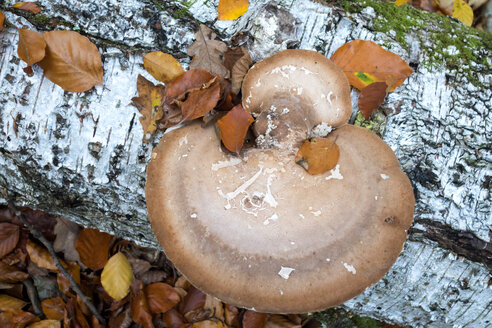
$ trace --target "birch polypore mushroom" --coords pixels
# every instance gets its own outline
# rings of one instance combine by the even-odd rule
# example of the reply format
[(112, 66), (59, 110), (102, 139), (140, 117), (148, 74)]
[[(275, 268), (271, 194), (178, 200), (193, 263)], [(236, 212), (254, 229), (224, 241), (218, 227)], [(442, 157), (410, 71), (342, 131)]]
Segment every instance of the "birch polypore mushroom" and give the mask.
[[(327, 97), (324, 107), (315, 101), (307, 99), (307, 106), (289, 95), (289, 87), (276, 94), (288, 108), (308, 116), (306, 122), (295, 126), (306, 126), (307, 130), (322, 122), (339, 127), (328, 135), (340, 147), (340, 157), (335, 168), (323, 174), (310, 175), (294, 161), (297, 149), (283, 148), (282, 143), (295, 144), (288, 132), (285, 139), (277, 139), (279, 146), (267, 149), (253, 148), (243, 151), (240, 157), (223, 150), (213, 125), (203, 129), (198, 121), (166, 134), (153, 152), (147, 171), (146, 197), (149, 216), (155, 235), (174, 264), (196, 287), (228, 303), (265, 312), (290, 313), (311, 312), (337, 305), (355, 296), (380, 279), (389, 269), (401, 251), (413, 216), (414, 198), (411, 186), (391, 149), (378, 137), (366, 129), (345, 125), (349, 115), (343, 114), (344, 121), (337, 118), (337, 109), (350, 104), (347, 81), (336, 67), (328, 65), (337, 84), (331, 82), (322, 91)], [(259, 113), (262, 107), (274, 94), (267, 94), (264, 100), (253, 99), (255, 89), (247, 104), (248, 93), (244, 94), (243, 103), (253, 113)], [(301, 74), (316, 76), (313, 66), (304, 59), (293, 58), (292, 62), (282, 61), (281, 67), (301, 62), (308, 73), (299, 68)], [(283, 77), (282, 73), (272, 73), (268, 78), (283, 83), (297, 79)], [(320, 55), (309, 52), (316, 65), (321, 65)], [(259, 67), (268, 65), (260, 63), (252, 70), (254, 74)]]

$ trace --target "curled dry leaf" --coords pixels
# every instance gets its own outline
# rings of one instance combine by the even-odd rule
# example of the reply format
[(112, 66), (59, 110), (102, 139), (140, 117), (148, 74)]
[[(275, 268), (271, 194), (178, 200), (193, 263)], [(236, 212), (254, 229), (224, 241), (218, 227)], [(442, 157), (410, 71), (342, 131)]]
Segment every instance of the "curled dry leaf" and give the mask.
[(373, 112), (382, 104), (386, 96), (387, 92), (387, 84), (384, 82), (375, 82), (362, 89), (358, 100), (359, 108), (365, 119), (368, 120)]
[(134, 278), (131, 265), (126, 257), (123, 253), (119, 252), (112, 256), (107, 262), (101, 274), (101, 283), (106, 292), (113, 298), (116, 300), (121, 300), (128, 294), (130, 286)]
[(340, 151), (334, 140), (327, 138), (313, 138), (309, 140), (306, 140), (299, 150), (295, 159), (296, 163), (302, 166), (312, 175), (321, 174), (335, 167), (339, 159)]
[(157, 51), (146, 54), (143, 58), (143, 61), (146, 71), (150, 73), (155, 79), (162, 82), (167, 83), (174, 79), (180, 75), (184, 72), (179, 62), (172, 56), (168, 54), (164, 53), (160, 51)]
[(18, 56), (25, 62), (30, 66), (40, 61), (45, 57), (45, 53), (46, 43), (42, 35), (34, 31), (29, 30), (25, 29), (19, 29), (19, 38), (17, 52)]
[(268, 314), (264, 313), (260, 313), (252, 310), (248, 310), (244, 313), (242, 321), (242, 327), (245, 328), (262, 328), (264, 327), (268, 317)]
[(234, 20), (242, 16), (247, 10), (249, 6), (249, 0), (220, 0), (218, 6), (218, 20)]
[(180, 302), (180, 297), (173, 287), (167, 284), (161, 282), (157, 282), (146, 286), (144, 290), (146, 295), (149, 308), (152, 313), (164, 313), (168, 311)]
[(30, 276), (26, 273), (21, 271), (17, 268), (13, 266), (10, 266), (1, 262), (0, 263), (0, 282), (5, 283), (14, 283), (22, 281), (28, 278)]
[(96, 85), (102, 84), (103, 71), (101, 57), (97, 48), (89, 39), (73, 31), (50, 31), (42, 34), (47, 45), (45, 58), (38, 63), (43, 68), (45, 76), (54, 83), (60, 86), (66, 91), (77, 92), (87, 91)]
[(187, 50), (188, 55), (193, 57), (190, 67), (192, 69), (203, 69), (214, 75), (220, 75), (226, 78), (229, 78), (229, 72), (222, 62), (222, 57), (227, 49), (227, 47), (225, 43), (221, 41), (215, 40), (216, 34), (208, 27), (202, 24), (199, 31), (195, 35), (196, 41), (189, 46)]
[(243, 146), (246, 135), (250, 125), (254, 122), (254, 119), (249, 112), (242, 107), (242, 104), (239, 104), (231, 109), (225, 116), (218, 120), (218, 127), (219, 125), (221, 139), (224, 145), (229, 151), (234, 152), (239, 152)]
[(11, 7), (15, 9), (21, 10), (32, 13), (32, 14), (36, 14), (42, 11), (42, 10), (36, 3), (32, 2), (20, 2), (16, 4)]
[(0, 259), (11, 252), (16, 247), (19, 240), (19, 226), (13, 224), (7, 223), (0, 223)]
[[(31, 260), (33, 262), (39, 267), (45, 269), (52, 271), (58, 271), (58, 268), (56, 266), (52, 257), (46, 248), (43, 247), (36, 244), (30, 240), (28, 240), (26, 245), (26, 249)], [(60, 260), (61, 264), (63, 262)]]
[(236, 94), (240, 91), (243, 79), (247, 72), (252, 62), (252, 60), (246, 48), (242, 47), (235, 47), (227, 50), (224, 55), (224, 65), (231, 73), (230, 78), (232, 85), (232, 91)]
[(165, 94), (166, 98), (174, 98), (179, 96), (191, 89), (199, 89), (205, 84), (215, 77), (207, 71), (202, 69), (192, 69), (187, 71), (169, 83), (168, 83), (166, 87)]
[(142, 281), (136, 281), (132, 286), (131, 308), (132, 316), (133, 321), (139, 324), (144, 326), (144, 328), (153, 328), (154, 326), (152, 320), (152, 318), (143, 287)]
[(95, 271), (103, 268), (107, 261), (108, 260), (110, 244), (113, 238), (112, 236), (106, 233), (98, 231), (97, 229), (87, 228), (81, 231), (78, 236), (75, 247), (79, 254), (82, 263), (91, 269)]
[(57, 298), (52, 298), (43, 300), (41, 303), (42, 308), (44, 313), (48, 319), (57, 320), (63, 320), (64, 315), (65, 303), (60, 297), (55, 297)]
[(60, 328), (61, 326), (61, 321), (56, 320), (52, 320), (48, 319), (49, 320), (42, 320), (31, 324), (26, 328)]
[(8, 295), (2, 294), (0, 294), (0, 309), (1, 311), (14, 310), (19, 310), (23, 308), (23, 307), (29, 303), (27, 303), (17, 298)]
[(204, 116), (208, 112), (212, 110), (217, 104), (221, 96), (221, 90), (220, 81), (217, 79), (212, 85), (207, 88), (191, 92), (187, 98), (183, 103), (181, 107), (182, 113), (183, 121), (187, 121), (195, 119)]
[(355, 40), (345, 44), (335, 51), (331, 58), (332, 61), (343, 70), (351, 85), (360, 90), (372, 83), (384, 81), (389, 87), (389, 91), (393, 91), (397, 86), (401, 85), (404, 81), (413, 71), (408, 64), (395, 54), (385, 50), (381, 46), (371, 41)]

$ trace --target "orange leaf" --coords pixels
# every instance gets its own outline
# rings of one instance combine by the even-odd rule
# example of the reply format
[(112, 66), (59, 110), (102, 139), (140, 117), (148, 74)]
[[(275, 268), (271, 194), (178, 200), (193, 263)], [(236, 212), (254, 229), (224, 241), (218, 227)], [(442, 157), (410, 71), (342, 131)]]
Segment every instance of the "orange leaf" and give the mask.
[(61, 321), (55, 320), (43, 320), (36, 322), (29, 325), (27, 328), (60, 328), (61, 326)]
[(103, 71), (101, 57), (97, 48), (89, 39), (73, 31), (51, 31), (42, 33), (47, 45), (45, 58), (38, 64), (43, 68), (45, 76), (54, 83), (60, 86), (66, 91), (77, 92), (87, 91), (96, 85), (102, 84)]
[(168, 54), (164, 53), (160, 51), (155, 51), (144, 55), (143, 60), (144, 66), (147, 72), (148, 72), (157, 80), (162, 82), (167, 83), (174, 79), (180, 75), (184, 72), (179, 62), (172, 56)]
[(243, 146), (246, 135), (250, 125), (254, 122), (254, 119), (249, 112), (242, 107), (242, 103), (232, 108), (225, 116), (218, 120), (218, 127), (219, 125), (221, 139), (224, 145), (229, 151), (234, 152), (239, 152)]
[(30, 322), (36, 320), (36, 316), (29, 312), (25, 312), (21, 310), (11, 310), (0, 313), (0, 327), (9, 327), (18, 328), (23, 327)]
[(26, 249), (32, 262), (34, 262), (38, 267), (46, 269), (52, 271), (58, 271), (58, 268), (56, 266), (52, 257), (46, 248), (43, 247), (36, 244), (30, 240), (28, 240), (26, 245)]
[(171, 98), (176, 97), (184, 93), (188, 90), (194, 88), (201, 88), (201, 86), (211, 80), (214, 76), (207, 71), (200, 69), (193, 69), (186, 72), (179, 76), (169, 83), (167, 85), (165, 95), (167, 98)]
[(221, 93), (220, 81), (217, 81), (210, 86), (210, 87), (192, 92), (185, 101), (182, 105), (182, 112), (183, 120), (187, 121), (204, 116), (204, 115), (215, 107), (220, 99)]
[(42, 308), (44, 313), (48, 319), (59, 320), (63, 320), (64, 315), (65, 305), (64, 301), (59, 297), (54, 298), (46, 299), (41, 302)]
[(22, 300), (19, 299), (8, 295), (2, 294), (0, 294), (0, 311), (15, 310), (21, 310), (24, 306), (28, 304)]
[(260, 313), (252, 310), (248, 310), (244, 313), (242, 321), (242, 327), (245, 328), (263, 328), (266, 322), (268, 314), (264, 313)]
[(362, 89), (358, 100), (359, 108), (365, 119), (368, 120), (373, 112), (382, 104), (386, 96), (387, 84), (384, 82), (375, 82)]
[(21, 271), (17, 268), (13, 266), (10, 266), (1, 262), (0, 263), (0, 282), (9, 283), (13, 283), (22, 281), (28, 278), (30, 276), (26, 273)]
[(309, 140), (306, 140), (299, 150), (295, 159), (296, 163), (302, 166), (307, 170), (309, 174), (314, 175), (323, 173), (335, 167), (338, 161), (340, 153), (339, 148), (332, 139), (324, 138), (313, 138)]
[(151, 315), (143, 287), (143, 282), (136, 280), (132, 285), (132, 291), (131, 306), (132, 318), (136, 323), (144, 326), (144, 328), (154, 327), (152, 320), (152, 315)]
[(5, 19), (5, 15), (0, 11), (0, 30), (2, 30)]
[(19, 240), (19, 227), (16, 225), (8, 223), (0, 223), (0, 259), (15, 249)]
[(42, 35), (34, 31), (29, 30), (25, 29), (19, 29), (19, 40), (17, 52), (18, 56), (25, 62), (30, 66), (40, 61), (45, 57), (45, 53), (46, 43)]
[(145, 289), (145, 293), (147, 297), (149, 308), (152, 313), (164, 313), (168, 311), (176, 305), (180, 301), (180, 297), (173, 287), (167, 284), (161, 282), (157, 282), (146, 286)]
[(98, 270), (104, 267), (108, 259), (109, 253), (109, 248), (113, 237), (107, 233), (101, 232), (96, 229), (87, 228), (80, 232), (75, 245), (76, 250), (79, 252), (80, 258), (82, 263), (94, 271)]
[(249, 4), (249, 0), (219, 0), (218, 9), (218, 20), (234, 20), (240, 17), (248, 10)]
[(12, 6), (12, 8), (18, 9), (21, 10), (32, 13), (32, 14), (36, 14), (42, 11), (42, 10), (36, 3), (32, 2), (21, 2)]
[(384, 81), (389, 87), (389, 91), (393, 91), (397, 86), (401, 85), (404, 81), (413, 71), (408, 64), (397, 55), (387, 51), (372, 41), (355, 40), (341, 46), (332, 56), (331, 60), (343, 70), (351, 85), (360, 90), (366, 86), (374, 82)]

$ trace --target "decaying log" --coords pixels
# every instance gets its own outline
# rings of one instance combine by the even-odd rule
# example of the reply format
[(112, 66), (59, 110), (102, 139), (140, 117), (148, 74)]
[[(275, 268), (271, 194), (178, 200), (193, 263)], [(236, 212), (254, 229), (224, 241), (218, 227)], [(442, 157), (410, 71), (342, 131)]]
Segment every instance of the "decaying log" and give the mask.
[[(235, 22), (216, 22), (217, 1), (197, 1), (187, 9), (180, 1), (146, 0), (111, 1), (41, 0), (42, 13), (34, 15), (7, 8), (14, 1), (5, 1), (1, 8), (11, 26), (0, 32), (0, 186), (7, 189), (17, 205), (41, 209), (131, 240), (145, 246), (158, 247), (147, 220), (144, 196), (145, 168), (160, 134), (149, 143), (142, 143), (143, 132), (138, 119), (140, 115), (130, 100), (136, 93), (136, 80), (138, 73), (150, 78), (143, 68), (141, 55), (152, 50), (163, 50), (179, 58), (185, 68), (189, 62), (186, 51), (200, 22), (206, 24), (231, 45), (246, 44), (254, 59), (258, 60), (287, 47), (314, 49), (329, 56), (342, 44), (356, 38), (376, 41), (409, 62), (415, 71), (402, 86), (388, 96), (375, 124), (388, 144), (392, 147), (413, 184), (417, 201), (414, 223), (404, 250), (391, 271), (378, 283), (343, 306), (357, 313), (404, 325), (432, 327), (486, 327), (492, 323), (490, 275), (492, 262), (491, 227), (492, 128), (490, 74), (491, 45), (474, 32), (449, 19), (430, 14), (418, 14), (407, 8), (388, 8), (389, 4), (367, 2), (331, 5), (305, 0), (280, 0), (277, 4), (251, 0), (250, 10)], [(68, 93), (44, 78), (40, 69), (35, 67), (32, 76), (26, 75), (16, 52), (18, 36), (15, 28), (22, 25), (40, 31), (56, 28), (76, 30), (92, 39), (99, 46), (104, 62), (104, 85), (80, 94)], [(391, 24), (391, 15), (402, 15), (415, 20), (415, 28), (398, 26), (386, 28), (385, 23)], [(436, 40), (436, 33), (454, 36), (456, 45)], [(357, 110), (357, 93), (353, 91), (354, 114)], [(383, 10), (392, 10), (385, 16)]]

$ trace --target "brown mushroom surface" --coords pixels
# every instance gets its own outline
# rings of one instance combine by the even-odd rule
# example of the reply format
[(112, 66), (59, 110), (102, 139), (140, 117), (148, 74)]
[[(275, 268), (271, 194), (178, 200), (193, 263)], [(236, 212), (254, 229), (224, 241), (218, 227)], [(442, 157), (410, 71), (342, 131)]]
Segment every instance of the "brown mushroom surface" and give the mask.
[(380, 279), (389, 269), (401, 251), (413, 216), (414, 198), (411, 186), (391, 149), (379, 137), (363, 128), (344, 126), (331, 133), (328, 138), (335, 138), (340, 150), (338, 165), (332, 170), (316, 176), (310, 175), (294, 161), (295, 152), (277, 149), (249, 149), (244, 151), (241, 158), (224, 152), (212, 126), (203, 128), (196, 122), (164, 135), (153, 153), (147, 171), (146, 197), (149, 217), (154, 231), (166, 254), (180, 271), (197, 287), (225, 302), (263, 312), (292, 313), (311, 312), (337, 305), (355, 296)]

